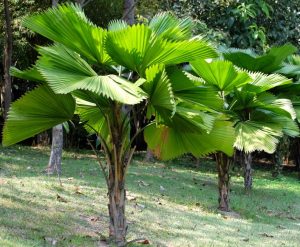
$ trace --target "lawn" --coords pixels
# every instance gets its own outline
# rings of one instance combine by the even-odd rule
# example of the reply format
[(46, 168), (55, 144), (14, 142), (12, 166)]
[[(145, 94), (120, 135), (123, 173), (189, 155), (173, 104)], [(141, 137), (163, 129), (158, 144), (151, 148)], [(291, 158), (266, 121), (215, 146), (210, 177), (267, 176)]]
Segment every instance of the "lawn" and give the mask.
[[(187, 158), (166, 162), (145, 163), (138, 154), (128, 172), (127, 187), (127, 217), (129, 224), (128, 239), (143, 238), (149, 240), (151, 246), (300, 246), (300, 182), (292, 174), (273, 181), (269, 172), (256, 169), (254, 173), (254, 191), (248, 195), (243, 192), (243, 180), (237, 173), (232, 177), (231, 206), (235, 214), (223, 215), (216, 209), (217, 201), (217, 183), (214, 162), (207, 159), (201, 160), (199, 168), (192, 167), (194, 161)], [(64, 152), (62, 186), (55, 175), (51, 176), (44, 175), (43, 170), (47, 164), (49, 149), (16, 147), (0, 149), (0, 246), (85, 246), (106, 246), (104, 239), (108, 235), (107, 198), (104, 179), (92, 153)]]

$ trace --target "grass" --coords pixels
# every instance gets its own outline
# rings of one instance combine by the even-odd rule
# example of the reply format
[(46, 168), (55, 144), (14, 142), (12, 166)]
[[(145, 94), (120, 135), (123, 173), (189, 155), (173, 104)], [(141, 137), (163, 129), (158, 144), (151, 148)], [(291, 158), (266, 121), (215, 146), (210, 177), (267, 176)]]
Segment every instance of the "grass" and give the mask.
[[(128, 239), (143, 237), (150, 241), (150, 246), (293, 246), (300, 246), (300, 182), (292, 175), (273, 180), (268, 172), (255, 170), (254, 189), (250, 195), (246, 195), (243, 190), (242, 177), (235, 175), (232, 180), (231, 207), (240, 217), (225, 216), (216, 211), (217, 199), (216, 173), (214, 163), (209, 160), (202, 160), (199, 168), (191, 168), (192, 161), (187, 158), (165, 163), (157, 162), (152, 164), (143, 162), (141, 158), (137, 156), (129, 170), (127, 182), (128, 198), (126, 211), (129, 224)], [(77, 154), (73, 152), (64, 152), (62, 183), (61, 187), (56, 176), (46, 176), (42, 172), (47, 163), (49, 150), (21, 147), (0, 149), (0, 246), (31, 246), (107, 246), (103, 240), (107, 235), (108, 222), (107, 211), (107, 200), (105, 183), (93, 155), (89, 152)]]

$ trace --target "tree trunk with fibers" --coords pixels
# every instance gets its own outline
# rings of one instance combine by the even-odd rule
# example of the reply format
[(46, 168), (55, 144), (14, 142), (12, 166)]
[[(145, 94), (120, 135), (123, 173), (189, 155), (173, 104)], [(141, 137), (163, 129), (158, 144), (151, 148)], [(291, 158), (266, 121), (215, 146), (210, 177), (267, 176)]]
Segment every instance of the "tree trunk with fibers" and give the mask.
[(61, 124), (52, 128), (52, 140), (51, 153), (47, 169), (47, 173), (49, 174), (53, 174), (55, 170), (59, 175), (61, 172), (61, 161), (62, 157), (63, 141), (63, 127)]
[(110, 123), (111, 151), (106, 151), (107, 155), (106, 156), (109, 169), (108, 182), (108, 188), (109, 202), (108, 207), (110, 220), (109, 233), (110, 240), (114, 242), (118, 246), (125, 246), (126, 242), (127, 224), (125, 214), (126, 193), (125, 184), (126, 169), (130, 162), (133, 152), (134, 148), (129, 152), (127, 151), (125, 146), (128, 145), (128, 141), (129, 133), (127, 128), (124, 128), (124, 118), (128, 117), (122, 112), (124, 107), (116, 103), (113, 108), (113, 119)]
[(4, 72), (4, 82), (1, 88), (1, 102), (3, 114), (4, 118), (6, 118), (9, 108), (11, 101), (11, 77), (9, 72), (12, 61), (12, 35), (11, 20), (9, 7), (8, 2), (8, 0), (4, 0), (4, 6), (5, 28), (5, 42), (3, 58)]
[(230, 211), (229, 202), (229, 185), (230, 179), (229, 172), (231, 160), (230, 159), (227, 155), (221, 152), (217, 152), (219, 153), (216, 153), (216, 159), (218, 174), (218, 181), (219, 197), (218, 202), (219, 200), (219, 210), (224, 211)]
[(246, 153), (243, 151), (242, 150), (241, 154), (244, 170), (244, 188), (248, 191), (252, 190), (252, 184), (253, 180), (252, 175), (252, 154), (250, 153)]

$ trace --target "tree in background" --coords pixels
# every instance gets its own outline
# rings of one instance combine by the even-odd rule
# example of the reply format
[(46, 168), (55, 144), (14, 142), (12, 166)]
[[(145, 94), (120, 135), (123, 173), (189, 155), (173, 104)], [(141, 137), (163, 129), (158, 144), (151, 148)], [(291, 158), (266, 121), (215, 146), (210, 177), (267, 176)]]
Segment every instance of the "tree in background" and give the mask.
[(208, 0), (184, 0), (186, 1), (179, 0), (165, 1), (159, 0), (143, 1), (138, 2), (138, 14), (147, 18), (151, 17), (156, 11), (163, 10), (173, 11), (177, 16), (182, 17), (191, 16), (196, 23), (195, 34), (201, 33), (212, 41), (229, 47), (248, 48), (250, 47), (259, 51), (264, 50), (273, 45), (281, 45), (285, 43), (290, 42), (295, 45), (299, 45), (300, 28), (298, 24), (300, 21), (299, 10), (300, 12), (300, 2), (297, 0), (284, 0), (280, 1), (268, 0), (245, 0), (241, 1), (235, 0), (218, 0), (214, 1)]
[[(288, 64), (284, 61), (298, 50), (291, 44), (287, 44), (279, 47), (273, 47), (265, 53), (261, 55), (257, 54), (251, 50), (229, 49), (223, 53), (226, 60), (232, 61), (236, 65), (249, 71), (257, 72), (261, 72), (269, 74), (275, 73), (279, 73), (284, 75), (291, 79), (294, 83), (290, 83), (287, 85), (278, 85), (273, 81), (274, 85), (268, 89), (269, 93), (275, 94), (279, 97), (287, 98), (292, 101), (293, 107), (298, 114), (299, 110), (299, 98), (297, 97), (299, 88), (295, 80), (299, 71), (299, 67), (295, 64)], [(289, 154), (289, 140), (288, 136), (282, 136), (279, 144), (274, 155), (275, 169), (273, 173), (274, 176), (278, 176), (282, 167), (283, 160), (285, 156)]]
[(4, 79), (2, 83), (1, 84), (1, 98), (2, 112), (5, 119), (7, 115), (7, 114), (11, 101), (11, 77), (9, 73), (9, 70), (12, 63), (12, 55), (13, 49), (12, 45), (13, 45), (12, 37), (12, 33), (10, 8), (8, 0), (3, 0), (4, 11), (5, 29), (4, 51), (3, 56), (3, 63)]
[[(293, 136), (299, 135), (298, 128), (293, 121), (295, 114), (294, 110), (290, 101), (286, 99), (278, 98), (266, 92), (268, 90), (277, 86), (293, 83), (285, 77), (278, 75), (268, 75), (260, 73), (250, 73), (234, 67), (231, 62), (219, 60), (208, 63), (200, 60), (191, 62), (192, 68), (200, 77), (207, 86), (211, 86), (217, 90), (224, 101), (224, 112), (233, 123), (235, 130), (235, 148), (242, 152), (243, 161), (245, 176), (245, 188), (250, 190), (252, 186), (251, 159), (252, 152), (262, 150), (272, 154), (275, 151), (278, 140), (284, 133)], [(216, 158), (218, 170), (219, 184), (219, 209), (225, 211), (229, 211), (229, 179), (230, 157), (218, 151)]]

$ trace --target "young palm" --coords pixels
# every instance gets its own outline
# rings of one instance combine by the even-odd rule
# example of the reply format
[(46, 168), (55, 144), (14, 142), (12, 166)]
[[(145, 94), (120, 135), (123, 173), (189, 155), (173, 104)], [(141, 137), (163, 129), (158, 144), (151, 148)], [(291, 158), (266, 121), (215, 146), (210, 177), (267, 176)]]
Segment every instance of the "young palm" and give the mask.
[(187, 20), (180, 21), (168, 14), (157, 15), (148, 25), (140, 24), (128, 26), (122, 21), (111, 22), (108, 30), (97, 27), (88, 20), (77, 5), (62, 5), (57, 8), (26, 18), (24, 22), (25, 26), (55, 42), (52, 46), (38, 47), (39, 57), (36, 63), (31, 69), (23, 71), (13, 68), (12, 75), (38, 82), (38, 86), (13, 104), (4, 127), (3, 145), (11, 145), (68, 120), (72, 119), (74, 114), (78, 114), (90, 134), (96, 134), (105, 153), (107, 169), (103, 169), (108, 188), (110, 224), (109, 229), (110, 238), (119, 246), (125, 246), (127, 225), (125, 215), (125, 200), (126, 196), (125, 181), (126, 173), (134, 151), (133, 140), (143, 129), (138, 129), (134, 136), (130, 135), (130, 118), (133, 106), (142, 103), (150, 123), (145, 129), (145, 139), (157, 155), (166, 160), (190, 151), (197, 157), (220, 149), (229, 155), (232, 153), (233, 129), (231, 125), (220, 118), (217, 110), (222, 107), (222, 101), (215, 91), (199, 82), (188, 78), (176, 65), (194, 60), (216, 57), (216, 52), (207, 43), (198, 38), (191, 38), (191, 23)]
[[(204, 85), (210, 86), (216, 89), (224, 101), (224, 112), (231, 120), (234, 124), (235, 132), (235, 141), (234, 146), (243, 153), (245, 169), (245, 187), (250, 189), (252, 185), (251, 166), (251, 152), (264, 150), (269, 153), (274, 153), (279, 138), (285, 133), (294, 136), (298, 134), (298, 129), (292, 119), (296, 116), (290, 101), (286, 99), (280, 99), (271, 94), (266, 91), (277, 85), (282, 85), (291, 83), (291, 81), (284, 77), (279, 75), (267, 75), (260, 73), (252, 73), (244, 71), (234, 67), (232, 63), (228, 61), (215, 61), (208, 63), (203, 60), (190, 62), (195, 73), (200, 76), (203, 81)], [(229, 211), (229, 164), (229, 157), (220, 152), (216, 154), (217, 160), (219, 179), (219, 209)]]
[[(299, 64), (297, 67), (297, 56), (290, 56), (297, 51), (296, 47), (289, 44), (277, 47), (273, 47), (267, 52), (265, 54), (259, 55), (250, 50), (231, 49), (225, 50), (223, 54), (225, 58), (233, 62), (235, 65), (253, 72), (262, 72), (268, 74), (276, 73), (281, 74), (291, 79), (295, 82), (300, 70), (299, 69)], [(297, 100), (298, 85), (294, 83), (290, 84), (281, 86), (276, 84), (272, 87), (267, 90), (281, 98), (286, 98), (291, 100), (293, 104), (295, 111), (298, 112), (299, 106), (299, 97)], [(290, 139), (287, 134), (280, 138), (280, 141), (274, 154), (275, 168), (273, 175), (278, 175), (281, 168), (284, 156), (284, 154), (288, 152)], [(290, 60), (287, 63), (286, 60)]]

